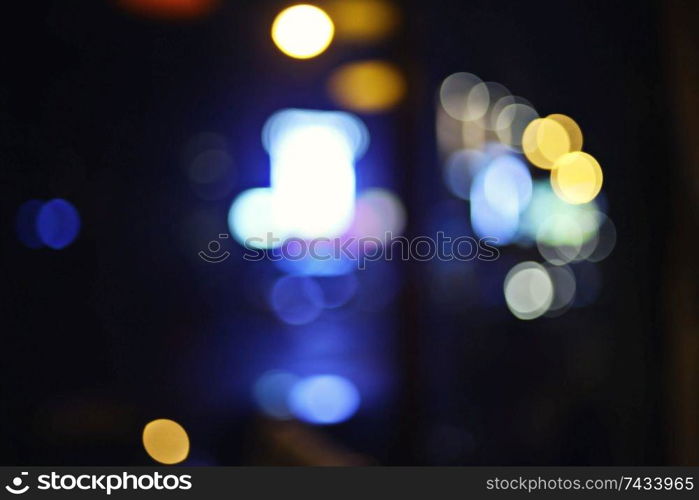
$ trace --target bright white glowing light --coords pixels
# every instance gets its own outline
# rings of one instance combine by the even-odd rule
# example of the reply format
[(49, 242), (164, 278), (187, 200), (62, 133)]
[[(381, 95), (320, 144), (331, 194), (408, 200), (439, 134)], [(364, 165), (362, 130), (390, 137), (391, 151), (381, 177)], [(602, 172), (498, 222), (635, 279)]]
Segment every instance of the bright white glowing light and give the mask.
[(344, 112), (334, 112), (297, 109), (291, 108), (278, 111), (270, 116), (263, 127), (262, 136), (263, 145), (271, 156), (274, 144), (278, 143), (283, 135), (294, 129), (308, 126), (323, 125), (341, 131), (349, 143), (355, 159), (360, 158), (365, 152), (369, 144), (369, 135), (366, 126), (356, 115)]
[[(289, 109), (278, 112), (269, 118), (263, 129), (262, 141), (270, 156), (271, 170), (271, 188), (256, 188), (243, 193), (234, 201), (229, 214), (229, 225), (234, 236), (242, 243), (255, 237), (254, 243), (244, 243), (257, 248), (270, 248), (282, 244), (284, 240), (293, 236), (308, 239), (338, 237), (345, 232), (353, 220), (355, 199), (355, 177), (354, 162), (366, 149), (369, 140), (366, 128), (358, 118), (348, 113)], [(280, 241), (270, 243), (267, 237), (270, 233)]]
[(275, 203), (273, 192), (270, 188), (251, 188), (238, 195), (231, 206), (228, 216), (228, 223), (231, 233), (239, 243), (248, 247), (261, 249), (279, 247), (289, 234), (280, 224), (276, 212), (278, 208)]
[(347, 113), (298, 110), (286, 110), (271, 117), (263, 130), (263, 139), (271, 159), (271, 181), (278, 221), (290, 234), (304, 238), (335, 237), (341, 235), (352, 221), (355, 196), (355, 181), (354, 160), (363, 153), (367, 142), (366, 129), (359, 119)]
[(291, 409), (296, 417), (307, 422), (317, 424), (334, 424), (342, 422), (352, 417), (359, 407), (360, 403), (360, 395), (353, 383), (346, 378), (334, 375), (319, 375), (306, 378), (297, 383), (291, 391), (289, 400)]
[(272, 169), (271, 180), (276, 202), (284, 208), (278, 212), (282, 225), (288, 228), (290, 232), (301, 237), (310, 238), (339, 236), (351, 222), (354, 202), (355, 186), (355, 175), (350, 146), (346, 138), (337, 130), (320, 125), (303, 127), (291, 130), (275, 145), (272, 154)]
[(529, 320), (539, 317), (549, 309), (553, 299), (553, 284), (551, 278), (545, 268), (537, 263), (529, 261), (515, 265), (507, 274), (504, 285), (504, 293), (507, 305), (513, 315), (520, 319)]

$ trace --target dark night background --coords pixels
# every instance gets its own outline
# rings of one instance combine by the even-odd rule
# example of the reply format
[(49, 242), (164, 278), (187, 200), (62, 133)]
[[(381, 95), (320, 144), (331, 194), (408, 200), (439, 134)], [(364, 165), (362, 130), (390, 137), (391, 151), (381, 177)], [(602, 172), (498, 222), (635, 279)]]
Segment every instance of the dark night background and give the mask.
[[(334, 108), (324, 93), (324, 76), (340, 62), (376, 56), (396, 62), (406, 74), (409, 94), (396, 111), (366, 119), (376, 148), (358, 168), (358, 184), (391, 186), (408, 207), (408, 235), (422, 234), (431, 209), (450, 197), (441, 180), (434, 133), (434, 91), (448, 74), (465, 70), (498, 82), (531, 101), (542, 114), (560, 112), (573, 116), (585, 132), (585, 148), (604, 165), (607, 211), (619, 232), (616, 249), (599, 267), (603, 285), (594, 305), (528, 323), (515, 319), (502, 304), (467, 303), (454, 291), (458, 307), (433, 300), (430, 265), (413, 261), (389, 268), (400, 289), (390, 308), (353, 323), (368, 339), (365, 376), (383, 387), (352, 421), (316, 430), (330, 446), (357, 453), (378, 464), (471, 465), (621, 465), (697, 463), (698, 442), (679, 452), (674, 442), (696, 437), (696, 405), (676, 406), (673, 400), (697, 394), (697, 357), (675, 357), (673, 316), (693, 313), (693, 290), (682, 312), (666, 306), (673, 284), (666, 263), (685, 175), (699, 175), (687, 167), (683, 150), (681, 86), (691, 70), (671, 63), (671, 53), (687, 50), (686, 68), (697, 67), (696, 54), (672, 34), (691, 31), (698, 9), (690, 3), (482, 0), (399, 3), (403, 21), (394, 37), (371, 47), (333, 46), (319, 58), (300, 62), (281, 56), (269, 38), (269, 27), (283, 2), (226, 2), (205, 18), (174, 22), (138, 17), (106, 1), (84, 1), (6, 4), (2, 17), (2, 77), (0, 81), (0, 154), (4, 299), (0, 416), (0, 460), (4, 464), (150, 464), (139, 440), (142, 427), (150, 419), (166, 416), (184, 424), (192, 441), (191, 464), (277, 463), (265, 455), (266, 426), (249, 399), (250, 383), (286, 340), (255, 298), (271, 270), (239, 260), (243, 250), (231, 244), (232, 260), (224, 269), (199, 263), (195, 253), (225, 228), (225, 218), (233, 194), (268, 181), (267, 157), (258, 138), (265, 119), (279, 107)], [(62, 251), (26, 249), (14, 232), (16, 210), (25, 200), (66, 197), (79, 209), (83, 224), (77, 241)], [(194, 197), (182, 172), (182, 144), (201, 130), (224, 135), (237, 172), (229, 197), (207, 202)], [(531, 251), (512, 248), (494, 265), (477, 269), (471, 279), (484, 289), (498, 288), (507, 269)], [(691, 246), (696, 211), (689, 204), (678, 237)], [(696, 276), (696, 247), (685, 246), (684, 272)], [(222, 224), (204, 225), (197, 221), (214, 214)], [(682, 327), (696, 337), (696, 322)], [(679, 11), (686, 25), (673, 25)], [(389, 166), (372, 171), (371, 161)], [(386, 333), (378, 341), (371, 328)]]

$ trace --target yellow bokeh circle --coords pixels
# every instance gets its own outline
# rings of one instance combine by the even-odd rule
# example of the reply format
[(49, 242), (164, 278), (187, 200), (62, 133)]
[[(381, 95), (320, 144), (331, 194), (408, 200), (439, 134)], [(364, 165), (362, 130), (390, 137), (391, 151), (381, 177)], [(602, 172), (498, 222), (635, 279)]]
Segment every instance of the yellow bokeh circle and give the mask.
[(327, 48), (333, 39), (335, 29), (332, 21), (325, 11), (315, 6), (307, 4), (299, 4), (288, 8), (279, 13), (273, 23), (271, 30), (272, 39), (276, 45), (282, 52), (291, 57), (301, 59), (307, 59), (317, 56)]
[(556, 195), (564, 201), (571, 204), (580, 204), (590, 202), (597, 196), (601, 189), (603, 181), (603, 175), (601, 167), (594, 157), (586, 153), (578, 151), (568, 153), (558, 158), (551, 173), (551, 185)]
[(178, 463), (184, 461), (188, 456), (190, 447), (189, 438), (186, 431), (181, 425), (174, 421), (169, 419), (157, 419), (148, 423), (144, 428), (142, 438), (144, 447), (149, 456), (158, 462), (169, 465)]
[(571, 142), (567, 130), (558, 122), (548, 117), (546, 118), (539, 118), (531, 121), (525, 129), (522, 138), (522, 148), (525, 155), (530, 162), (538, 167), (545, 169), (550, 169), (554, 168), (556, 160), (563, 155), (571, 151)]
[(581, 129), (575, 121), (569, 116), (561, 114), (550, 114), (547, 118), (555, 121), (561, 125), (567, 132), (570, 145), (570, 151), (582, 151), (583, 137)]
[(329, 80), (328, 89), (331, 96), (340, 106), (350, 110), (367, 113), (384, 111), (396, 105), (404, 95), (406, 90), (406, 85), (402, 73), (393, 65), (384, 61), (371, 60), (346, 64), (337, 69), (331, 76)]

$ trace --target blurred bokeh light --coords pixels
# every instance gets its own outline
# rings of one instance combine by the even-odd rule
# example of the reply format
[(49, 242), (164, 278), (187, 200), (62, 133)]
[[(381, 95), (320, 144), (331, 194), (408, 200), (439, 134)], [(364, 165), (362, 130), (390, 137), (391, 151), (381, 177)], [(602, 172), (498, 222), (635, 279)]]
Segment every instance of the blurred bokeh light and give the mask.
[(348, 231), (348, 235), (358, 238), (374, 238), (383, 242), (391, 235), (396, 236), (401, 235), (406, 223), (406, 211), (400, 199), (391, 191), (381, 188), (369, 188), (359, 194), (355, 208), (354, 220)]
[(528, 261), (516, 265), (507, 274), (504, 285), (504, 293), (508, 308), (518, 319), (531, 320), (539, 317), (548, 311), (554, 297), (553, 283), (546, 269), (538, 263)]
[(279, 279), (272, 288), (269, 299), (271, 308), (280, 320), (291, 325), (300, 325), (309, 323), (315, 320), (322, 312), (324, 305), (323, 291), (313, 278), (300, 276), (286, 276)]
[(566, 130), (570, 145), (570, 151), (578, 151), (582, 150), (583, 142), (583, 134), (577, 122), (567, 115), (557, 113), (546, 116), (546, 117), (557, 122)]
[(290, 110), (271, 117), (264, 130), (273, 130), (268, 134), (271, 166), (271, 182), (276, 206), (275, 215), (280, 225), (293, 235), (304, 238), (333, 237), (341, 235), (352, 221), (355, 198), (355, 175), (354, 162), (364, 144), (365, 127), (356, 117), (347, 113), (298, 110)]
[(245, 191), (236, 197), (229, 210), (228, 223), (231, 233), (241, 245), (260, 249), (280, 246), (289, 233), (279, 223), (275, 211), (275, 200), (273, 192), (270, 188), (252, 188)]
[(366, 113), (374, 113), (388, 110), (394, 107), (404, 96), (406, 89), (406, 84), (403, 76), (396, 66), (387, 62), (378, 60), (371, 60), (348, 63), (338, 68), (331, 74), (328, 85), (329, 92), (334, 101), (341, 107), (354, 111)]
[(599, 193), (602, 187), (603, 179), (602, 169), (596, 159), (586, 153), (578, 151), (565, 154), (557, 159), (551, 174), (551, 183), (555, 194), (565, 201), (572, 204), (580, 204), (592, 201)]
[(497, 103), (503, 105), (495, 121), (496, 132), (498, 137), (501, 142), (516, 151), (521, 151), (523, 134), (530, 122), (538, 117), (538, 113), (527, 101), (520, 98), (512, 97), (504, 97)]
[(271, 30), (271, 35), (275, 45), (285, 54), (296, 59), (306, 59), (314, 57), (325, 51), (332, 41), (334, 33), (334, 24), (330, 17), (321, 8), (307, 4), (300, 4), (287, 8), (278, 14), (273, 23)]
[(488, 88), (484, 82), (478, 77), (470, 73), (460, 72), (448, 76), (442, 83), (439, 93), (441, 104), (444, 109), (452, 118), (463, 121), (467, 121), (476, 120), (483, 117), (487, 111), (490, 101)]
[(190, 446), (189, 438), (184, 428), (178, 423), (169, 419), (157, 419), (148, 423), (143, 430), (142, 439), (145, 450), (152, 459), (163, 464), (170, 465), (179, 463), (185, 460), (189, 454)]
[(472, 184), (470, 193), (471, 211), (471, 222), (474, 232), (482, 238), (489, 237), (498, 239), (493, 242), (498, 245), (504, 245), (510, 243), (516, 236), (519, 230), (520, 215), (527, 207), (531, 199), (532, 191), (532, 180), (529, 170), (519, 158), (511, 154), (496, 154), (485, 167), (479, 170)]
[[(386, 464), (588, 463), (632, 461), (636, 449), (652, 459), (665, 451), (655, 429), (660, 410), (646, 381), (656, 380), (651, 353), (666, 332), (641, 328), (663, 312), (654, 302), (666, 274), (647, 264), (662, 253), (660, 228), (673, 229), (668, 213), (692, 214), (662, 190), (685, 173), (657, 169), (668, 157), (660, 146), (666, 107), (656, 117), (644, 110), (648, 95), (660, 95), (654, 78), (636, 78), (658, 54), (639, 55), (613, 43), (627, 28), (627, 8), (582, 9), (543, 29), (537, 10), (517, 2), (448, 2), (443, 5), (382, 0), (322, 0), (317, 5), (206, 0), (114, 0), (91, 3), (83, 21), (74, 11), (54, 5), (39, 17), (27, 6), (26, 25), (16, 24), (22, 50), (10, 51), (9, 76), (0, 87), (0, 133), (8, 187), (5, 211), (18, 236), (10, 235), (5, 279), (18, 290), (9, 295), (8, 373), (19, 372), (38, 354), (56, 376), (47, 384), (41, 371), (27, 369), (8, 396), (6, 461), (38, 458), (45, 463), (109, 462), (147, 459), (137, 439), (141, 425), (158, 415), (178, 415), (188, 429), (169, 419), (152, 420), (142, 431), (144, 450), (158, 463), (174, 465), (190, 458), (189, 433), (199, 444), (189, 464), (331, 464), (338, 449)], [(416, 240), (452, 238), (428, 259), (416, 255)], [(66, 440), (82, 433), (84, 442), (47, 447), (42, 439)], [(632, 423), (623, 405), (650, 411)], [(632, 44), (659, 39), (640, 29)], [(613, 378), (603, 364), (622, 355)], [(74, 415), (87, 416), (86, 425), (74, 425)], [(638, 427), (624, 435), (618, 422)]]
[(364, 44), (375, 43), (384, 39), (394, 31), (400, 19), (400, 12), (391, 2), (383, 0), (334, 0), (323, 4), (328, 13), (333, 20), (336, 28), (336, 36), (338, 40)]
[(549, 118), (538, 118), (531, 121), (524, 130), (522, 141), (522, 148), (528, 160), (533, 164), (541, 168), (547, 169), (551, 169), (558, 158), (571, 150), (570, 140), (567, 132), (564, 127), (554, 120)]
[(485, 167), (489, 158), (483, 151), (470, 149), (464, 149), (455, 152), (450, 155), (445, 164), (443, 170), (444, 180), (448, 188), (453, 195), (464, 200), (469, 200), (472, 182), (481, 168)]
[(37, 215), (36, 226), (38, 235), (43, 244), (53, 249), (62, 249), (71, 244), (77, 236), (80, 230), (81, 222), (79, 214), (76, 208), (69, 202), (63, 199), (53, 199), (42, 205)]
[(529, 161), (540, 168), (547, 169), (555, 168), (555, 162), (563, 155), (570, 152), (580, 151), (583, 142), (581, 130), (575, 121), (566, 115), (558, 114), (552, 114), (545, 118), (539, 118), (530, 122), (524, 131), (522, 142), (522, 148)]
[(355, 159), (363, 154), (368, 142), (366, 128), (358, 118), (348, 113), (290, 109), (275, 113), (267, 121), (263, 129), (262, 141), (270, 156), (271, 188), (254, 188), (240, 193), (231, 206), (228, 219), (231, 232), (240, 243), (255, 237), (255, 243), (246, 245), (258, 248), (270, 248), (281, 245), (287, 237), (316, 238), (334, 238), (343, 234), (351, 224), (354, 216), (355, 192)]
[(290, 402), (293, 413), (298, 418), (309, 423), (326, 425), (340, 423), (352, 417), (358, 409), (360, 404), (360, 395), (354, 384), (346, 378), (335, 375), (317, 375), (305, 378), (298, 382), (293, 388), (290, 394)]

